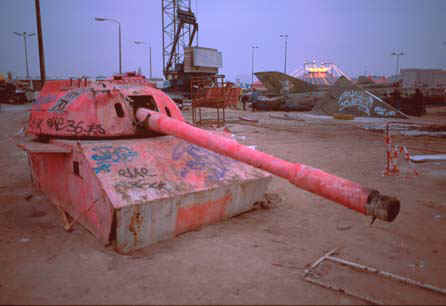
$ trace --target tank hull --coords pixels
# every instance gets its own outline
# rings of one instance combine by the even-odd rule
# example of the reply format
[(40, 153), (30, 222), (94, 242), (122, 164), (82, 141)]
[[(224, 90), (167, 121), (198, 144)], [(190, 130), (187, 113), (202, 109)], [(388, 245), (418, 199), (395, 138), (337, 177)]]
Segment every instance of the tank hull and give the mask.
[(118, 252), (127, 253), (154, 243), (200, 227), (250, 210), (256, 202), (262, 199), (272, 176), (263, 171), (171, 136), (152, 138), (116, 140), (71, 140), (53, 139), (49, 144), (27, 143), (22, 146), (28, 153), (34, 186), (48, 196), (52, 203), (67, 213), (91, 232), (104, 244), (113, 243)]

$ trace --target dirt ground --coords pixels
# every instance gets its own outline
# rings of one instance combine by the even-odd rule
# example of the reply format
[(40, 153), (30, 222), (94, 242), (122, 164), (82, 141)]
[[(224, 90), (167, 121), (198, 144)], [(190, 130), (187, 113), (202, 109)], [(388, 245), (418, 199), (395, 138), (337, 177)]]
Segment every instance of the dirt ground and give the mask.
[[(145, 248), (127, 256), (119, 255), (110, 247), (104, 247), (86, 230), (76, 223), (73, 232), (64, 232), (61, 214), (43, 195), (32, 192), (26, 154), (15, 145), (27, 116), (22, 107), (3, 107), (0, 113), (0, 170), (0, 304), (368, 304), (367, 299), (350, 296), (348, 292), (388, 304), (446, 304), (446, 296), (333, 264), (323, 262), (314, 274), (319, 280), (346, 291), (341, 292), (321, 287), (303, 280), (304, 270), (331, 249), (339, 247), (338, 257), (446, 289), (446, 165), (441, 163), (417, 166), (420, 176), (384, 176), (385, 160), (385, 146), (382, 132), (363, 129), (356, 121), (337, 120), (291, 113), (297, 120), (272, 119), (267, 111), (255, 113), (231, 110), (227, 112), (227, 126), (241, 142), (290, 161), (300, 162), (355, 181), (401, 199), (401, 212), (393, 223), (378, 221), (370, 226), (371, 219), (295, 187), (284, 180), (274, 177), (267, 192), (279, 195), (281, 200), (272, 204), (269, 209), (258, 209)], [(396, 136), (394, 142), (407, 146), (412, 153), (446, 152), (446, 138)], [(446, 108), (430, 109), (428, 115), (412, 121), (446, 122)], [(257, 124), (239, 120), (242, 115), (260, 119)]]

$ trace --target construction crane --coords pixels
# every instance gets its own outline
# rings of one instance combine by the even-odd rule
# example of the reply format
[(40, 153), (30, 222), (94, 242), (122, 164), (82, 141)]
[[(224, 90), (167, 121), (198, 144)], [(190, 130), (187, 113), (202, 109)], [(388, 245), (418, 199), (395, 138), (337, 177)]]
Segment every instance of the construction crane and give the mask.
[(218, 74), (218, 70), (222, 65), (222, 54), (215, 49), (199, 47), (197, 43), (195, 47), (193, 44), (198, 32), (198, 24), (195, 16), (191, 9), (191, 0), (161, 0), (162, 4), (162, 34), (163, 74), (170, 83), (172, 91), (187, 92), (190, 90), (190, 83), (192, 78), (197, 77), (201, 77), (214, 76)]

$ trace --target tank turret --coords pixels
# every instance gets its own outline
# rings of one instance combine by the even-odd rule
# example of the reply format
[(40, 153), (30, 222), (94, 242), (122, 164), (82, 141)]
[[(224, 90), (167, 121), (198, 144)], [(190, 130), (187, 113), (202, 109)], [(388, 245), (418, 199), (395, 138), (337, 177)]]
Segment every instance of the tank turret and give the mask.
[(47, 81), (38, 98), (32, 106), (28, 128), (28, 133), (43, 137), (87, 139), (99, 139), (123, 137), (148, 134), (142, 129), (137, 127), (135, 115), (136, 109), (142, 107), (160, 112), (179, 120), (184, 120), (181, 112), (173, 101), (166, 95), (155, 88), (153, 84), (144, 78), (133, 73), (128, 73), (124, 75), (117, 75), (110, 79), (92, 81), (85, 78), (62, 80)]

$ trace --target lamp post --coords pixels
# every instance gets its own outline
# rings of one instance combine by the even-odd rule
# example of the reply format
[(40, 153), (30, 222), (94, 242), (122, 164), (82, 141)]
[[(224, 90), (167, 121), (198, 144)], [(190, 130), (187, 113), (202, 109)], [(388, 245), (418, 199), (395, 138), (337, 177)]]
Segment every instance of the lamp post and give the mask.
[(28, 58), (27, 53), (27, 42), (26, 38), (29, 37), (33, 36), (36, 34), (34, 33), (29, 33), (25, 32), (21, 33), (15, 32), (13, 33), (19, 36), (23, 37), (24, 43), (25, 54), (26, 72), (26, 77), (28, 81), (30, 77), (29, 76)]
[(287, 54), (287, 40), (288, 36), (287, 34), (283, 34), (279, 36), (282, 38), (285, 38), (285, 49), (284, 64), (284, 72), (286, 75), (286, 70)]
[(446, 41), (443, 41), (442, 44), (445, 48), (446, 46)]
[(251, 81), (251, 88), (252, 88), (254, 76), (254, 53), (255, 49), (256, 49), (260, 48), (257, 46), (252, 46), (252, 73), (251, 78), (252, 76)]
[(396, 56), (396, 75), (400, 74), (399, 73), (399, 57), (403, 55), (406, 55), (402, 52), (394, 52), (390, 55), (395, 56)]
[[(152, 52), (151, 45), (149, 42), (149, 78), (152, 79)], [(134, 43), (138, 45), (142, 44), (147, 45), (147, 43), (143, 41), (134, 41)]]
[(115, 19), (108, 18), (104, 18), (96, 17), (95, 20), (98, 21), (110, 21), (118, 24), (119, 45), (119, 73), (122, 74), (122, 57), (121, 38), (121, 25), (119, 21)]

